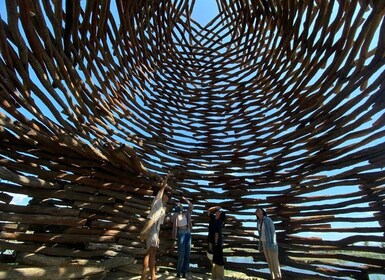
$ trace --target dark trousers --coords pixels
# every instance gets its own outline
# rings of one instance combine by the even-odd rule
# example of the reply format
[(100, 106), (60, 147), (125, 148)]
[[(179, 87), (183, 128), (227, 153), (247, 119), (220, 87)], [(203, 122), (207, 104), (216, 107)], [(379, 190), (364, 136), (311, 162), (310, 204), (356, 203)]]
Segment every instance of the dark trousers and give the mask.
[(223, 248), (222, 246), (213, 246), (213, 263), (217, 265), (223, 266), (224, 265)]

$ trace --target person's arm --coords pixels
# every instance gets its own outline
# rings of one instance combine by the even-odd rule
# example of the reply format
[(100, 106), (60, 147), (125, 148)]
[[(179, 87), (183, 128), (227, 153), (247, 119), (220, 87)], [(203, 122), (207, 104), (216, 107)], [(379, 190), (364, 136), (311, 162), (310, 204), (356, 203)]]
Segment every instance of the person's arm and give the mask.
[(214, 245), (217, 246), (218, 244), (219, 234), (220, 233), (216, 232), (215, 233), (214, 239), (215, 237), (214, 242), (215, 242)]
[(167, 187), (167, 182), (170, 176), (173, 175), (170, 171), (169, 171), (167, 175), (166, 175), (164, 179), (163, 178), (161, 184), (158, 194), (159, 197), (163, 196), (165, 188)]
[(187, 203), (190, 210), (194, 209), (193, 208), (193, 204), (187, 199), (183, 196), (182, 195), (182, 199)]
[[(142, 241), (146, 239), (148, 234), (148, 232), (152, 226), (155, 222), (156, 219), (150, 218), (155, 215), (153, 214), (155, 213), (150, 213), (150, 215), (151, 217), (147, 219), (145, 224), (141, 232), (140, 233), (140, 238)], [(167, 184), (168, 178), (173, 174), (169, 171), (165, 178), (162, 181), (160, 188), (156, 197), (160, 199), (163, 195), (164, 191), (167, 186)], [(154, 203), (151, 208), (151, 212), (153, 212)]]
[(207, 211), (209, 217), (211, 213), (216, 211), (222, 208), (219, 206), (212, 206), (214, 207), (210, 207)]
[(177, 219), (178, 213), (174, 213), (171, 217), (172, 227), (172, 237), (173, 239), (177, 239)]
[(268, 237), (270, 241), (271, 244), (274, 245), (277, 243), (276, 239), (275, 228), (274, 224), (271, 218), (267, 218), (266, 220), (265, 227), (267, 227), (267, 230), (264, 232), (268, 232)]
[(222, 235), (222, 226), (223, 226), (222, 222), (218, 221), (215, 225), (214, 243), (214, 246), (222, 245), (223, 244), (219, 244), (219, 240)]

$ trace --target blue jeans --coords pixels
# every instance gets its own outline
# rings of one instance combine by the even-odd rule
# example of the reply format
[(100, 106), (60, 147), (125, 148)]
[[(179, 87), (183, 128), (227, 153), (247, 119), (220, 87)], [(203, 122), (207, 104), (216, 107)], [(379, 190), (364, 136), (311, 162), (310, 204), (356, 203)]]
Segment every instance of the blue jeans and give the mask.
[(178, 248), (178, 257), (177, 266), (176, 270), (177, 274), (184, 273), (186, 273), (189, 267), (189, 263), (191, 247), (191, 233), (186, 230), (179, 230), (178, 233), (178, 242), (177, 240)]

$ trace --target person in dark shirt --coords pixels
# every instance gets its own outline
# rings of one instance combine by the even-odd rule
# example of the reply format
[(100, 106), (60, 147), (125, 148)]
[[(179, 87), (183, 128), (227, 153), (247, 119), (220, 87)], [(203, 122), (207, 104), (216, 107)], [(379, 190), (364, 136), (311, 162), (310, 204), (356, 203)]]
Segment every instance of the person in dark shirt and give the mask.
[(222, 210), (221, 206), (214, 206), (208, 209), (208, 214), (210, 218), (209, 227), (208, 240), (209, 248), (209, 252), (212, 252), (213, 255), (212, 280), (220, 280), (224, 279), (224, 267), (223, 244), (223, 236), (222, 231), (226, 217), (226, 214)]

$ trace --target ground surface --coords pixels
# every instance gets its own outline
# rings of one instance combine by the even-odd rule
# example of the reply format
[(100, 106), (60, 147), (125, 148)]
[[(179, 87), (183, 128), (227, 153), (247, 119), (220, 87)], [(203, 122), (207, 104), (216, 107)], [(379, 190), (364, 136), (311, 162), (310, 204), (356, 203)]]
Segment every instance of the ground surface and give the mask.
[[(124, 272), (111, 272), (104, 276), (99, 278), (101, 280), (140, 280), (140, 275), (135, 275), (130, 273)], [(193, 272), (195, 273), (190, 273), (184, 278), (179, 278), (182, 280), (211, 280), (210, 274), (200, 273)], [(226, 273), (225, 278), (227, 280), (252, 280), (250, 279), (256, 280), (260, 278), (253, 278), (249, 277), (236, 273)], [(163, 272), (157, 272), (157, 280), (165, 280), (176, 279), (175, 274), (167, 271)], [(92, 278), (92, 280), (96, 280), (96, 278)]]

